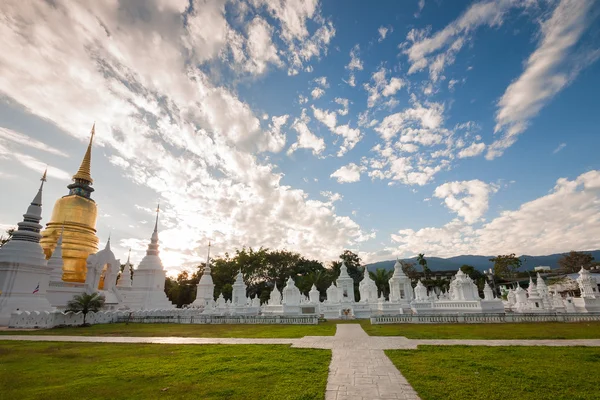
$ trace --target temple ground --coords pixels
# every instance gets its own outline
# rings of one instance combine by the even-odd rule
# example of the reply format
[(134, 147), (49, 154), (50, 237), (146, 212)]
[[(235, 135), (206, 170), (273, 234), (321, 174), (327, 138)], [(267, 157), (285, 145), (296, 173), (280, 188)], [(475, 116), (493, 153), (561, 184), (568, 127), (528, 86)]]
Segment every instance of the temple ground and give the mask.
[(371, 325), (368, 320), (362, 320), (361, 324), (364, 330), (371, 336), (402, 336), (412, 339), (531, 339), (595, 339), (600, 338), (600, 322), (583, 322), (575, 323), (553, 322), (542, 323), (538, 322), (532, 323), (509, 323), (487, 324), (393, 324)]
[(254, 325), (236, 324), (195, 324), (191, 325), (183, 324), (118, 323), (93, 325), (86, 327), (71, 327), (29, 330), (25, 331), (11, 329), (0, 331), (0, 335), (13, 334), (19, 334), (81, 336), (108, 336), (165, 337), (169, 336), (182, 337), (242, 338), (300, 338), (306, 336), (334, 336), (336, 328), (336, 321), (329, 321), (315, 325), (276, 325), (258, 324)]
[(12, 342), (0, 341), (0, 399), (68, 399), (75, 398), (98, 399), (116, 398), (139, 399), (159, 398), (238, 399), (324, 399), (331, 354), (331, 350), (295, 349), (280, 345), (209, 345), (197, 346), (163, 345), (68, 343)]
[(595, 371), (600, 369), (600, 348), (566, 347), (509, 347), (419, 346), (418, 350), (389, 350), (385, 352), (423, 400), (471, 399), (493, 400), (498, 399), (542, 400), (553, 399), (598, 399), (599, 395)]

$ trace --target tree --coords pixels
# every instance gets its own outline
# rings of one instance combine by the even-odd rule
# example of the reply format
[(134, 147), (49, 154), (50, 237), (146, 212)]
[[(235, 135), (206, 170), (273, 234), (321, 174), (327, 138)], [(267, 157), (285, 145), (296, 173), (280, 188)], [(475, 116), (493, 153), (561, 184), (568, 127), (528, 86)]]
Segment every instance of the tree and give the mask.
[(595, 265), (594, 258), (591, 254), (587, 253), (579, 252), (575, 251), (571, 251), (567, 254), (564, 254), (558, 261), (559, 266), (562, 271), (566, 273), (574, 273), (579, 271), (582, 267), (588, 269), (592, 266)]
[(383, 295), (386, 299), (389, 295), (389, 281), (392, 276), (394, 272), (393, 270), (387, 270), (383, 268), (377, 268), (375, 272), (369, 272), (370, 277), (375, 283), (378, 289), (378, 296)]
[(67, 311), (77, 312), (81, 312), (83, 315), (83, 325), (86, 325), (86, 317), (89, 311), (97, 312), (103, 307), (105, 302), (105, 297), (96, 292), (91, 294), (84, 293), (80, 295), (75, 295), (72, 300), (67, 303)]
[(0, 247), (1, 247), (5, 244), (11, 239), (13, 235), (15, 230), (14, 228), (9, 228), (11, 229), (7, 229), (6, 232), (7, 236), (2, 235), (1, 237), (0, 235)]
[(416, 271), (415, 264), (413, 263), (402, 260), (400, 263), (402, 267), (402, 269), (405, 275), (411, 279), (412, 281), (416, 281), (418, 278), (418, 272)]
[(512, 277), (514, 276), (517, 270), (521, 267), (522, 263), (521, 259), (517, 257), (514, 253), (507, 255), (500, 255), (488, 260), (494, 263), (494, 275), (505, 278)]
[(429, 279), (431, 274), (431, 272), (429, 268), (428, 269), (427, 261), (425, 258), (424, 253), (420, 253), (417, 258), (418, 263), (422, 268), (425, 278), (425, 279)]

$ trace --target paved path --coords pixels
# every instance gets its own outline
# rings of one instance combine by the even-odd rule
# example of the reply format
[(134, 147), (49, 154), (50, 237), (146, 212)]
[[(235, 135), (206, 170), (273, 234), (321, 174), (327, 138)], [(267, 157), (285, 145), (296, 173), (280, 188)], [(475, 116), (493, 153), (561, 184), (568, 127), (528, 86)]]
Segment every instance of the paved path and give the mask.
[(290, 345), (297, 348), (309, 348), (332, 349), (332, 355), (326, 391), (326, 400), (364, 400), (387, 399), (418, 399), (417, 394), (384, 353), (383, 349), (416, 349), (418, 345), (459, 345), (482, 346), (589, 346), (600, 347), (600, 339), (560, 340), (436, 340), (408, 339), (404, 337), (372, 337), (367, 335), (359, 324), (338, 324), (335, 336), (308, 336), (298, 339), (201, 338), (167, 337), (128, 337), (82, 336), (18, 335), (0, 335), (0, 340), (92, 342), (113, 343), (199, 344), (271, 344)]
[(329, 369), (329, 373), (326, 391), (326, 400), (340, 400), (411, 399), (418, 399), (417, 394), (384, 353), (380, 346), (371, 346), (372, 338), (367, 335), (359, 324), (339, 324), (332, 344), (332, 359)]

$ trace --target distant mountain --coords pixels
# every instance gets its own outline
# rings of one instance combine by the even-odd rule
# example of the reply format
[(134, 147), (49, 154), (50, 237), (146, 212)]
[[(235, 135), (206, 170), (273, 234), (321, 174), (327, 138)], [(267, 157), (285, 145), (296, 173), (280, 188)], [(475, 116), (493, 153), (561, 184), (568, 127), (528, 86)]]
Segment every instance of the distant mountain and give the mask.
[[(493, 263), (488, 260), (495, 256), (462, 255), (448, 258), (430, 257), (426, 257), (429, 268), (434, 271), (455, 270), (459, 269), (463, 265), (471, 265), (481, 271), (493, 267)], [(537, 266), (549, 266), (552, 268), (558, 268), (558, 261), (565, 253), (540, 256), (535, 256), (523, 255), (519, 257), (522, 261), (522, 265), (521, 270), (530, 270)], [(372, 271), (378, 268), (382, 268), (388, 270), (393, 268), (396, 260), (390, 260), (367, 264), (368, 269)], [(583, 251), (586, 253), (590, 253), (596, 260), (600, 260), (600, 249), (593, 251)], [(403, 260), (417, 264), (417, 257), (405, 259)], [(416, 264), (417, 270), (419, 270), (419, 266)]]

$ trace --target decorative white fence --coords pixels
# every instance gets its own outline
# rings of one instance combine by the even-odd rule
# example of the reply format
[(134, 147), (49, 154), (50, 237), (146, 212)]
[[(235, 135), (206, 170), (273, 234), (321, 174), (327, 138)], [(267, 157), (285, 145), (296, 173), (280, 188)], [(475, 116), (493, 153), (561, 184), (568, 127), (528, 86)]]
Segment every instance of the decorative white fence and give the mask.
[[(192, 324), (294, 324), (299, 325), (318, 324), (318, 317), (314, 315), (292, 316), (234, 316), (202, 315), (201, 311), (193, 309), (177, 309), (175, 310), (111, 311), (89, 312), (86, 317), (86, 322), (90, 324), (99, 324), (120, 322), (143, 323), (169, 323)], [(14, 328), (49, 328), (57, 326), (74, 326), (83, 324), (83, 313), (52, 311), (38, 312), (18, 311), (13, 313), (8, 326)]]
[(143, 323), (167, 323), (190, 324), (293, 324), (314, 325), (318, 324), (318, 316), (201, 316), (156, 316), (124, 315), (117, 317), (116, 322)]
[(529, 314), (507, 313), (499, 314), (457, 314), (435, 315), (414, 314), (386, 315), (375, 316), (370, 318), (371, 324), (388, 324), (411, 323), (509, 323), (532, 322), (581, 322), (600, 321), (600, 313), (536, 313)]

